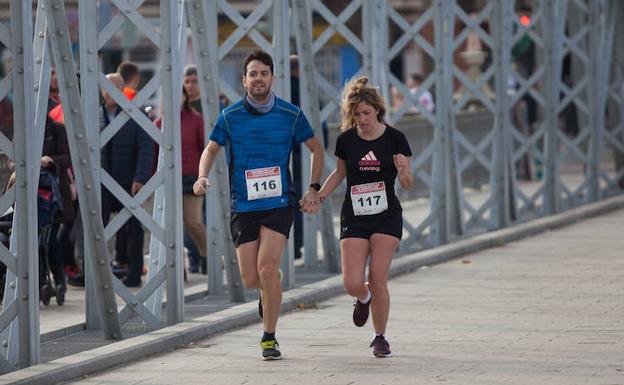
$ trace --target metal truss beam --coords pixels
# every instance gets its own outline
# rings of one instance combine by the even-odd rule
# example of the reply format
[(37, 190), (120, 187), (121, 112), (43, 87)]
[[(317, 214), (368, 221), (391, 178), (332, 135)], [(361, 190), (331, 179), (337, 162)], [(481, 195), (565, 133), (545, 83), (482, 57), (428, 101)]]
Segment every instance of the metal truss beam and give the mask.
[(85, 234), (85, 238), (92, 237), (90, 266), (94, 268), (92, 274), (94, 294), (98, 301), (97, 310), (105, 339), (118, 339), (122, 338), (112, 280), (112, 274), (109, 267), (108, 251), (105, 240), (100, 201), (94, 188), (96, 180), (90, 152), (100, 150), (88, 142), (75, 69), (73, 55), (69, 39), (69, 34), (63, 1), (57, 0), (45, 0), (45, 6), (53, 58), (56, 66), (61, 102), (64, 107), (65, 123), (75, 177), (78, 188), (78, 195)]
[[(16, 275), (17, 294), (14, 314), (17, 318), (17, 333), (15, 337), (18, 341), (17, 365), (21, 368), (38, 363), (40, 358), (39, 347), (39, 329), (38, 250), (36, 196), (41, 149), (36, 147), (38, 136), (34, 124), (33, 66), (32, 35), (32, 6), (29, 1), (11, 0), (11, 45), (13, 65), (12, 73), (13, 81), (14, 151), (15, 156), (16, 188), (14, 231), (16, 231), (17, 254)], [(10, 314), (11, 305), (5, 302), (5, 317)]]
[[(208, 294), (220, 294), (224, 293), (223, 280), (222, 255), (228, 282), (230, 299), (235, 302), (243, 302), (245, 298), (236, 256), (229, 228), (230, 214), (229, 210), (230, 206), (228, 188), (229, 184), (226, 172), (227, 168), (224, 151), (220, 151), (213, 167), (213, 186), (207, 191), (208, 249)], [(215, 125), (220, 108), (219, 103), (217, 13), (217, 5), (212, 2), (206, 2), (199, 0), (186, 0), (187, 13), (190, 21), (194, 57), (197, 64), (201, 101), (206, 135), (205, 139), (207, 144), (211, 128)]]
[(513, 170), (511, 159), (511, 150), (509, 132), (511, 128), (511, 105), (508, 93), (508, 75), (511, 71), (511, 42), (512, 38), (513, 14), (512, 4), (507, 1), (495, 2), (492, 21), (494, 44), (493, 50), (495, 70), (496, 100), (495, 125), (495, 134), (493, 148), (491, 183), (491, 195), (495, 201), (492, 207), (491, 220), (493, 228), (502, 228), (508, 226), (511, 219), (515, 217), (515, 196), (512, 182)]
[[(322, 126), (321, 117), (319, 88), (316, 81), (316, 73), (313, 65), (314, 61), (312, 33), (312, 14), (310, 2), (302, 0), (294, 0), (293, 4), (292, 13), (294, 21), (297, 50), (299, 56), (300, 66), (301, 107), (315, 130), (315, 134), (319, 135), (318, 129)], [(339, 272), (341, 263), (334, 231), (333, 216), (331, 211), (332, 203), (332, 198), (328, 197), (321, 209), (321, 221), (320, 226), (324, 255), (324, 260), (330, 272)], [(316, 248), (316, 229), (312, 224), (308, 224), (304, 244), (305, 248), (304, 255), (306, 266), (313, 266), (318, 263), (318, 257), (315, 252)], [(307, 182), (306, 175), (309, 179), (309, 159), (308, 161), (308, 174), (303, 174), (302, 180)], [(309, 228), (313, 228), (315, 237), (312, 237)], [(311, 216), (303, 216), (312, 223)], [(302, 156), (302, 160), (307, 157)]]

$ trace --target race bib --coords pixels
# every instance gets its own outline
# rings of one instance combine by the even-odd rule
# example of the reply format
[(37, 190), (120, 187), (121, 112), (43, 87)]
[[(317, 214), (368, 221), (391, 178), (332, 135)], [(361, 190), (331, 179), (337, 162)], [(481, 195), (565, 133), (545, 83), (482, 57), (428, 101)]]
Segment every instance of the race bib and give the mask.
[(351, 187), (351, 193), (350, 191), (354, 215), (358, 216), (365, 215), (372, 215), (382, 212), (388, 208), (388, 204), (384, 182), (374, 182), (370, 183), (357, 185)]
[(247, 199), (250, 200), (281, 196), (282, 194), (282, 187), (280, 167), (277, 166), (273, 167), (268, 167), (249, 170), (245, 170), (245, 176), (247, 188)]

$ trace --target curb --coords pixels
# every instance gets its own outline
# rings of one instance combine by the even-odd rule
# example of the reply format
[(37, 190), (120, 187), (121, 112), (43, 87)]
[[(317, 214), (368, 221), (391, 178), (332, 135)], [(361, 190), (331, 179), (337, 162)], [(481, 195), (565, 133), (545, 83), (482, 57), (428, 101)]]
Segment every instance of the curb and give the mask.
[[(36, 365), (0, 376), (0, 384), (36, 385), (44, 383), (53, 384), (74, 379), (115, 366), (138, 360), (147, 356), (160, 353), (218, 333), (259, 322), (256, 303), (252, 301), (211, 314), (98, 348), (42, 364)], [(556, 229), (589, 218), (624, 208), (624, 196), (617, 196), (565, 212), (457, 241), (450, 244), (397, 258), (392, 264), (389, 275), (393, 277), (411, 272), (422, 266), (440, 263), (484, 249), (496, 247), (546, 231)], [(283, 294), (282, 312), (292, 311), (302, 304), (321, 301), (344, 293), (341, 276), (337, 275), (324, 280), (289, 290)]]

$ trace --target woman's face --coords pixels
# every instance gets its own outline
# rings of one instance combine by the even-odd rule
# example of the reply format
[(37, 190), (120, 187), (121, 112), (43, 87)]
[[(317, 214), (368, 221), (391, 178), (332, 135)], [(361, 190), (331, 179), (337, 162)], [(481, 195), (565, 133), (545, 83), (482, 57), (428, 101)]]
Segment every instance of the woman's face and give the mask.
[(376, 128), (378, 123), (377, 119), (378, 111), (374, 107), (369, 104), (365, 102), (360, 102), (356, 107), (353, 112), (353, 118), (356, 124), (357, 128), (365, 131), (370, 130)]

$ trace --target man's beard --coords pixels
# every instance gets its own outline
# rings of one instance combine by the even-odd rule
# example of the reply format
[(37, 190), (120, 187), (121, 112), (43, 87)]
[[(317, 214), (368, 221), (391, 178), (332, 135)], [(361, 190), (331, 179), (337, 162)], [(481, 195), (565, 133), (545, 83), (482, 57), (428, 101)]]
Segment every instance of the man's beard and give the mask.
[(271, 91), (270, 88), (264, 88), (264, 90), (260, 92), (255, 91), (255, 88), (257, 87), (252, 87), (249, 91), (249, 93), (253, 98), (257, 100), (264, 99), (268, 97)]

